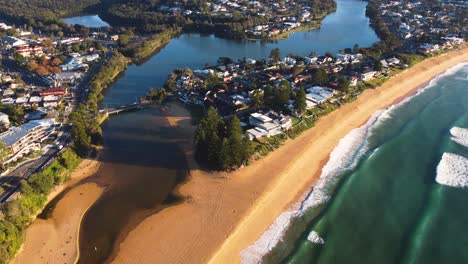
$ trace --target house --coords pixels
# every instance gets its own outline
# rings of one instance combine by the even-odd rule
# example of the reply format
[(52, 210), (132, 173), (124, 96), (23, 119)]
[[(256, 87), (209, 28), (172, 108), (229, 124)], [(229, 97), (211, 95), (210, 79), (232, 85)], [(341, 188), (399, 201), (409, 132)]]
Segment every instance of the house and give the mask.
[(438, 51), (440, 48), (438, 44), (422, 44), (418, 49), (419, 52), (426, 53), (430, 53)]
[(232, 103), (235, 105), (240, 105), (245, 104), (245, 105), (249, 104), (250, 100), (249, 98), (245, 98), (244, 96), (237, 94), (233, 95), (231, 95), (230, 98), (232, 99)]
[(31, 96), (29, 99), (29, 103), (32, 104), (38, 103), (42, 102), (42, 98), (38, 96)]
[(393, 58), (387, 59), (388, 65), (391, 66), (399, 65), (400, 64), (400, 60), (394, 57)]
[(56, 107), (58, 105), (60, 98), (58, 96), (52, 95), (48, 95), (44, 97), (43, 98), (43, 106), (46, 107)]
[(382, 59), (381, 61), (380, 59), (380, 62), (383, 68), (388, 68), (389, 66), (388, 62), (386, 60)]
[(13, 28), (11, 27), (13, 26), (9, 26), (4, 23), (0, 23), (0, 29), (5, 31), (6, 30)]
[(355, 76), (352, 76), (350, 79), (350, 85), (351, 87), (355, 87), (357, 84), (359, 80), (359, 77)]
[(256, 60), (248, 58), (246, 59), (246, 63), (251, 64), (255, 64), (256, 62)]
[(20, 97), (16, 99), (15, 102), (17, 104), (24, 104), (29, 102), (29, 98), (24, 97)]
[(54, 96), (63, 96), (68, 92), (66, 88), (50, 88), (40, 91), (39, 93), (41, 97), (49, 96), (53, 95)]
[(277, 35), (281, 32), (280, 31), (278, 28), (276, 28), (272, 29), (270, 32), (269, 30), (269, 34), (270, 36)]
[(41, 46), (37, 45), (24, 45), (26, 46), (17, 47), (16, 49), (16, 53), (19, 54), (24, 57), (36, 56), (40, 56), (44, 54), (43, 49)]
[(378, 72), (369, 69), (367, 70), (366, 70), (362, 72), (360, 77), (361, 79), (361, 81), (366, 81), (371, 79), (374, 78), (377, 73)]
[(54, 77), (54, 82), (55, 86), (60, 86), (64, 84), (73, 84), (79, 79), (82, 77), (82, 73), (78, 72), (60, 72), (62, 73), (55, 74)]
[(304, 59), (304, 63), (307, 65), (312, 64), (317, 62), (318, 58), (316, 57), (305, 57)]
[(286, 116), (271, 111), (265, 114), (258, 113), (254, 113), (249, 116), (249, 124), (255, 127), (246, 131), (250, 139), (258, 139), (264, 137), (268, 137), (276, 135), (280, 133), (284, 130), (289, 129), (292, 125), (292, 121), (290, 117)]
[(5, 98), (1, 100), (1, 103), (4, 105), (10, 105), (15, 103), (15, 100), (13, 98), (7, 97), (9, 98)]
[(285, 57), (283, 60), (284, 63), (290, 65), (295, 65), (297, 61), (295, 61), (297, 60), (293, 58), (288, 56), (289, 57)]
[(3, 42), (5, 42), (8, 47), (13, 48), (19, 47), (22, 46), (27, 45), (27, 42), (18, 38), (10, 36), (5, 36), (2, 38)]
[(319, 56), (316, 61), (317, 64), (324, 64), (332, 61), (333, 59), (331, 57), (323, 56)]

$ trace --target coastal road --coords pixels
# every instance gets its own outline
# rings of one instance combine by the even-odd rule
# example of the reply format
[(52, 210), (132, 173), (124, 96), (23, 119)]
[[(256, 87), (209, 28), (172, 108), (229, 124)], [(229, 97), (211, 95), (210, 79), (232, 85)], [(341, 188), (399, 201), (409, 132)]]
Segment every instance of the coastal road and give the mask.
[(21, 180), (29, 178), (32, 175), (40, 171), (58, 157), (58, 156), (65, 148), (68, 143), (69, 139), (69, 127), (65, 127), (62, 135), (57, 138), (56, 143), (65, 147), (60, 150), (59, 148), (55, 147), (52, 148), (45, 153), (39, 158), (34, 160), (28, 161), (20, 165), (20, 166), (4, 176), (0, 177), (0, 184), (4, 191), (0, 196), (0, 205), (2, 205), (10, 199), (14, 194), (20, 190), (21, 186)]

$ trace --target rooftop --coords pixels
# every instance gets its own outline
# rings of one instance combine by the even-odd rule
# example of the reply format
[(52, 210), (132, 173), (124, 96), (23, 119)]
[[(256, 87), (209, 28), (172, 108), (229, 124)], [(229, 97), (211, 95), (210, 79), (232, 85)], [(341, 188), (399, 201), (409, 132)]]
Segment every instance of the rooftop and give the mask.
[(1, 134), (0, 135), (0, 141), (1, 141), (7, 146), (11, 146), (14, 144), (19, 140), (28, 134), (29, 132), (38, 127), (49, 127), (55, 125), (55, 120), (53, 119), (46, 119), (42, 120), (39, 120), (31, 121), (18, 127), (13, 127), (11, 128), (7, 131)]

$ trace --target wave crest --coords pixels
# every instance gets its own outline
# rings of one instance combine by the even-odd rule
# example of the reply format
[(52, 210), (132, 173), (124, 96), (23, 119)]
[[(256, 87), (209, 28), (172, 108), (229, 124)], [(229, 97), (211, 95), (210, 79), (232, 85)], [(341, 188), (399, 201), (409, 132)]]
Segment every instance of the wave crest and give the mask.
[(452, 136), (451, 139), (455, 142), (463, 146), (468, 147), (468, 129), (466, 128), (455, 127), (451, 128), (450, 132)]
[(458, 155), (451, 153), (444, 153), (438, 165), (437, 170), (436, 182), (440, 184), (452, 187), (463, 188), (468, 187), (468, 158)]

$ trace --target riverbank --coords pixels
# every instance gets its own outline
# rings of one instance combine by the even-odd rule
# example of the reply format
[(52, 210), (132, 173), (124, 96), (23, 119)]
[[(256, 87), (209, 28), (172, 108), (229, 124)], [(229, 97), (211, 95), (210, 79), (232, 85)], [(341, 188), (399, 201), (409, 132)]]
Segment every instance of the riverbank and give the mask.
[[(321, 168), (328, 158), (329, 154), (339, 141), (343, 137), (352, 129), (361, 126), (376, 110), (390, 106), (403, 97), (414, 92), (435, 76), (454, 65), (468, 60), (468, 48), (427, 60), (397, 75), (380, 87), (372, 90), (367, 90), (354, 101), (320, 119), (315, 126), (268, 156), (256, 162), (252, 165), (231, 173), (207, 173), (196, 168), (192, 159), (190, 163), (193, 168), (190, 181), (179, 188), (179, 192), (186, 197), (186, 201), (177, 206), (168, 208), (157, 214), (150, 216), (134, 229), (120, 245), (119, 251), (115, 259), (115, 263), (126, 263), (130, 262), (149, 263), (156, 259), (162, 262), (179, 263), (223, 263), (227, 259), (239, 262), (241, 250), (252, 244), (284, 210), (300, 197), (318, 178)], [(187, 149), (186, 153), (190, 157), (192, 149)]]
[(72, 188), (69, 192), (65, 193), (63, 198), (54, 206), (52, 215), (46, 219), (37, 218), (33, 222), (27, 229), (25, 235), (25, 240), (21, 249), (15, 258), (11, 263), (74, 263), (77, 258), (78, 254), (77, 250), (79, 229), (81, 220), (86, 211), (99, 197), (104, 190), (93, 183), (87, 183), (74, 188), (74, 185), (97, 172), (100, 166), (100, 162), (97, 157), (96, 159), (84, 159), (70, 176), (70, 180), (66, 183), (56, 188), (48, 197), (47, 204), (67, 189)]

